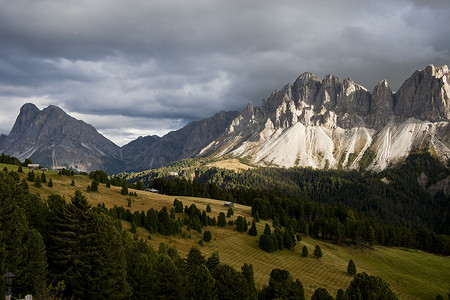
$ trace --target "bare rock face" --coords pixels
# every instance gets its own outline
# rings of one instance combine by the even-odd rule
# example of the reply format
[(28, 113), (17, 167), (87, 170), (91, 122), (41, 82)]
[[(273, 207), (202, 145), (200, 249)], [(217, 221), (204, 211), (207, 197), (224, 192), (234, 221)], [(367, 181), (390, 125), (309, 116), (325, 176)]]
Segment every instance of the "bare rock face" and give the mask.
[(200, 153), (218, 156), (229, 154), (251, 158), (256, 163), (264, 165), (274, 165), (286, 167), (302, 166), (358, 169), (362, 164), (364, 168), (379, 170), (400, 162), (413, 150), (419, 148), (432, 148), (444, 162), (450, 157), (449, 109), (450, 81), (447, 66), (437, 68), (429, 66), (423, 71), (417, 71), (405, 82), (397, 93), (393, 93), (385, 80), (381, 81), (371, 92), (349, 79), (342, 80), (332, 75), (327, 75), (323, 80), (310, 73), (304, 73), (292, 84), (287, 84), (280, 90), (274, 91), (269, 98), (256, 107), (251, 104), (232, 122), (226, 133), (203, 149)]
[(121, 158), (120, 148), (96, 131), (94, 127), (72, 117), (56, 106), (50, 106), (41, 111), (34, 104), (25, 104), (21, 109), (20, 113), (10, 133), (4, 140), (1, 146), (0, 152), (15, 156), (22, 160), (29, 157), (33, 161), (50, 168), (60, 166), (81, 171), (100, 169), (113, 173), (123, 170), (123, 166)]
[(206, 146), (225, 132), (226, 128), (230, 125), (231, 121), (237, 117), (238, 112), (224, 112), (222, 111), (210, 118), (190, 123), (179, 130), (170, 132), (162, 137), (153, 136), (141, 137), (122, 147), (122, 152), (125, 171), (139, 171), (154, 168), (158, 168), (170, 164), (171, 162), (195, 156)]
[(371, 125), (375, 128), (380, 128), (385, 125), (391, 120), (394, 113), (393, 109), (394, 105), (394, 95), (388, 84), (386, 80), (382, 80), (373, 90), (372, 94), (371, 113), (366, 122)]
[(396, 115), (404, 119), (411, 117), (422, 120), (429, 120), (434, 122), (441, 121), (450, 121), (450, 73), (446, 65), (436, 68), (431, 64), (424, 70), (416, 71), (410, 78), (405, 81), (395, 95), (395, 102), (394, 111)]

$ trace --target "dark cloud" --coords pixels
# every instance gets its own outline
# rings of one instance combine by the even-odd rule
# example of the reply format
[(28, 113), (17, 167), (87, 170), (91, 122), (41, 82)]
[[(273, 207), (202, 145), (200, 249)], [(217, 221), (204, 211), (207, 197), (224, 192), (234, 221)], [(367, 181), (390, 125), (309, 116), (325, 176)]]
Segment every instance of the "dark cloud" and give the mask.
[(183, 1), (59, 0), (18, 0), (14, 1), (0, 0), (0, 100), (2, 104), (2, 115), (0, 119), (0, 132), (8, 133), (21, 104), (34, 101), (41, 108), (49, 104), (58, 105), (95, 126), (108, 137), (121, 144), (141, 134), (161, 134), (180, 127), (190, 121), (208, 117), (221, 110), (242, 110), (249, 100), (257, 103), (288, 82), (292, 82), (303, 72), (310, 71), (322, 77), (329, 73), (345, 78), (349, 77), (371, 90), (381, 79), (387, 79), (394, 91), (415, 70), (430, 64), (441, 65), (450, 62), (450, 27), (448, 21), (450, 6), (449, 0), (308, 1), (226, 1), (204, 0), (189, 2)]

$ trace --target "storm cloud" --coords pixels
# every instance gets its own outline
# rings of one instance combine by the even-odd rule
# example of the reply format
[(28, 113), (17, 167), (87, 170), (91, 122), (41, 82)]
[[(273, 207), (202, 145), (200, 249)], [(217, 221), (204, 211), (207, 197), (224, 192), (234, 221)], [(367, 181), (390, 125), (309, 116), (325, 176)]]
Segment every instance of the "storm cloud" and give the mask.
[(9, 133), (21, 105), (28, 102), (35, 103), (41, 109), (50, 104), (58, 105), (70, 114), (93, 125), (108, 138), (121, 145), (141, 135), (156, 134), (160, 135), (181, 127), (190, 121), (208, 117), (221, 110), (242, 110), (250, 100), (257, 104), (274, 90), (295, 79), (304, 72), (312, 72), (322, 77), (330, 73), (343, 78), (349, 77), (371, 90), (380, 80), (387, 79), (394, 91), (417, 69), (424, 69), (428, 64), (441, 65), (450, 63), (450, 2), (446, 0), (361, 1), (357, 0), (331, 1), (229, 1), (207, 0), (192, 1), (84, 0), (78, 1), (0, 0), (0, 133)]

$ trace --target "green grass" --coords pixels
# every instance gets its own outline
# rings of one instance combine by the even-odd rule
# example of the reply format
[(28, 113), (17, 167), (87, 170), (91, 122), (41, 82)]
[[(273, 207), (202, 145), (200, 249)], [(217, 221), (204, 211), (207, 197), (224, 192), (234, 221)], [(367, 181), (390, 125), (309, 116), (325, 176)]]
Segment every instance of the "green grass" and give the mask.
[[(450, 258), (417, 251), (408, 251), (398, 248), (377, 247), (373, 250), (339, 246), (306, 237), (296, 245), (295, 249), (266, 253), (258, 248), (258, 238), (263, 231), (265, 221), (257, 223), (258, 237), (251, 237), (245, 233), (238, 233), (233, 226), (206, 228), (212, 232), (212, 240), (202, 247), (197, 243), (203, 235), (193, 230), (187, 232), (184, 226), (185, 238), (180, 234), (168, 237), (153, 233), (150, 243), (157, 249), (161, 242), (176, 247), (182, 256), (186, 256), (192, 246), (199, 247), (204, 255), (208, 256), (217, 250), (221, 261), (238, 269), (245, 263), (253, 265), (256, 285), (258, 289), (267, 284), (271, 270), (275, 268), (287, 269), (294, 278), (301, 279), (308, 299), (317, 287), (325, 287), (334, 297), (339, 288), (346, 289), (352, 278), (346, 274), (348, 260), (353, 259), (359, 272), (380, 276), (389, 283), (392, 289), (400, 299), (434, 299), (437, 294), (447, 295), (450, 287)], [(28, 182), (31, 192), (39, 193), (44, 200), (50, 193), (59, 193), (67, 199), (78, 189), (83, 191), (93, 206), (103, 202), (108, 208), (117, 205), (127, 208), (127, 197), (120, 194), (121, 187), (106, 188), (104, 184), (100, 184), (98, 193), (85, 193), (87, 186), (92, 181), (86, 176), (61, 176), (54, 172), (47, 172), (47, 179), (52, 178), (55, 187), (50, 188), (45, 185), (41, 188), (34, 187), (32, 182)], [(201, 210), (206, 210), (206, 205), (210, 204), (212, 211), (209, 216), (218, 216), (219, 212), (226, 213), (227, 208), (223, 206), (223, 201), (202, 198), (165, 196), (137, 190), (138, 197), (132, 197), (131, 210), (146, 211), (151, 207), (159, 210), (164, 206), (172, 207), (175, 197), (188, 206), (193, 203)], [(250, 206), (236, 205), (232, 219), (236, 219), (240, 215), (244, 216), (251, 222)], [(324, 257), (317, 261), (312, 255), (315, 244), (321, 245)], [(137, 237), (147, 238), (149, 234), (144, 228), (138, 228)], [(307, 246), (310, 254), (307, 258), (300, 257), (303, 244)], [(0, 164), (0, 172), (6, 165), (9, 171), (13, 169), (17, 170), (17, 166)], [(29, 169), (23, 167), (24, 173), (20, 176), (25, 177)], [(130, 229), (130, 223), (123, 222), (124, 228)], [(74, 178), (76, 187), (69, 185)]]

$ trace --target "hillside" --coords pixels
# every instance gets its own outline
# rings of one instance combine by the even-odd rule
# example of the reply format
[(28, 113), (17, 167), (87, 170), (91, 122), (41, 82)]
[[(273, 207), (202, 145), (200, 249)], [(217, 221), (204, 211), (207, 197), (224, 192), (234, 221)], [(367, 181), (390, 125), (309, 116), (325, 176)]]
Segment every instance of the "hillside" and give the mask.
[[(201, 247), (197, 244), (202, 235), (194, 230), (188, 231), (183, 228), (186, 235), (180, 234), (165, 236), (157, 233), (151, 234), (150, 242), (156, 250), (161, 242), (177, 248), (183, 258), (192, 246), (200, 247), (203, 254), (208, 257), (215, 251), (219, 252), (220, 260), (238, 269), (245, 263), (252, 263), (255, 274), (255, 283), (258, 289), (267, 284), (270, 272), (274, 268), (282, 268), (288, 270), (294, 278), (299, 278), (304, 286), (308, 298), (317, 287), (325, 287), (334, 296), (339, 288), (346, 288), (352, 278), (345, 273), (348, 260), (353, 259), (357, 266), (358, 270), (383, 277), (400, 299), (433, 299), (438, 293), (444, 294), (448, 291), (447, 280), (450, 276), (450, 258), (417, 251), (406, 251), (407, 249), (375, 246), (373, 250), (367, 248), (360, 249), (349, 246), (339, 246), (306, 237), (292, 250), (284, 250), (273, 253), (267, 253), (258, 248), (257, 237), (252, 237), (244, 233), (239, 233), (232, 226), (221, 227), (205, 227), (212, 232), (213, 240)], [(164, 206), (173, 207), (174, 197), (135, 190), (137, 197), (120, 195), (120, 187), (107, 188), (101, 183), (98, 192), (84, 193), (93, 206), (104, 203), (107, 208), (122, 206), (133, 211), (146, 211), (151, 208), (159, 210)], [(78, 175), (70, 177), (49, 172), (46, 180), (52, 178), (54, 186), (38, 188), (29, 183), (30, 190), (41, 195), (44, 199), (52, 193), (57, 193), (69, 199), (77, 189), (85, 191), (91, 180), (85, 176)], [(223, 201), (192, 197), (175, 197), (189, 207), (193, 203), (201, 210), (205, 210), (207, 204), (211, 206), (211, 216), (216, 216), (221, 212), (226, 213), (227, 209), (223, 205)], [(312, 257), (301, 258), (301, 247), (307, 246), (311, 253), (317, 243), (323, 248), (324, 256), (319, 260)], [(236, 204), (232, 218), (234, 220), (239, 216), (245, 216), (248, 220), (252, 220), (250, 207)], [(140, 226), (137, 230), (137, 236), (147, 239), (150, 234)], [(257, 225), (260, 234), (266, 222), (262, 221)], [(6, 166), (10, 171), (18, 168), (14, 166), (1, 164), (2, 169)], [(128, 222), (122, 221), (124, 228), (132, 228)], [(71, 186), (71, 179), (75, 180), (75, 186)], [(132, 200), (128, 208), (128, 198)], [(28, 170), (24, 167), (25, 175)]]

